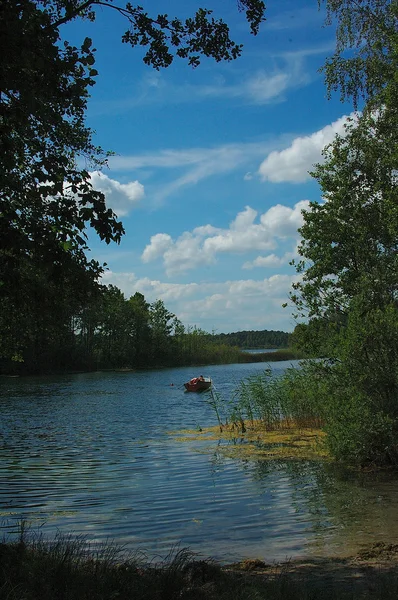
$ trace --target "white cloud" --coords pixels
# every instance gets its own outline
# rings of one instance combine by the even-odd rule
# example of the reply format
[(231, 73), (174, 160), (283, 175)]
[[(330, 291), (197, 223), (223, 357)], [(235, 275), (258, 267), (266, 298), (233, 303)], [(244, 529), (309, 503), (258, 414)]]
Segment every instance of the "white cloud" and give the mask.
[(248, 261), (242, 265), (242, 269), (252, 269), (256, 267), (267, 268), (276, 268), (283, 267), (290, 263), (294, 259), (298, 257), (297, 246), (293, 252), (285, 252), (282, 256), (278, 256), (274, 253), (266, 256), (259, 256), (252, 261)]
[(297, 237), (297, 230), (303, 225), (303, 220), (302, 211), (308, 210), (309, 206), (309, 200), (302, 200), (295, 204), (293, 208), (278, 204), (272, 207), (265, 213), (261, 217), (261, 223), (272, 231), (274, 235), (282, 238), (293, 237)]
[(119, 217), (125, 216), (141, 201), (144, 196), (144, 186), (136, 180), (125, 184), (111, 178), (103, 173), (96, 171), (90, 173), (91, 183), (94, 189), (105, 194), (106, 202), (107, 206), (113, 210)]
[(236, 99), (242, 104), (257, 104), (262, 105), (284, 101), (286, 92), (292, 89), (296, 89), (309, 83), (310, 77), (304, 70), (303, 66), (306, 53), (297, 52), (273, 54), (272, 67), (268, 69), (259, 69), (249, 74), (242, 75), (239, 71), (226, 71), (224, 76), (217, 75), (208, 84), (186, 83), (173, 82), (168, 75), (167, 79), (160, 73), (146, 75), (135, 85), (134, 89), (128, 88), (124, 96), (92, 103), (91, 108), (92, 112), (97, 115), (110, 113), (115, 114), (120, 114), (134, 110), (141, 105), (162, 105), (201, 102), (208, 100), (222, 99)]
[(272, 267), (281, 266), (286, 258), (286, 256), (282, 257), (278, 257), (274, 254), (263, 257), (258, 257), (253, 261), (253, 265), (256, 266), (265, 266)]
[(279, 73), (269, 77), (265, 73), (261, 73), (247, 83), (247, 90), (249, 94), (256, 103), (261, 104), (269, 102), (272, 99), (279, 97), (289, 86), (289, 75), (286, 73)]
[(269, 254), (271, 255), (257, 257), (254, 261), (244, 263), (242, 268), (249, 269), (256, 267), (266, 267), (273, 268), (281, 266), (287, 263), (292, 258), (287, 258), (288, 255), (285, 254), (282, 258), (274, 254)]
[[(275, 183), (285, 182), (300, 183), (310, 179), (308, 172), (316, 162), (320, 162), (322, 158), (321, 152), (325, 146), (332, 142), (336, 134), (344, 135), (345, 131), (344, 127), (347, 122), (348, 117), (344, 115), (336, 121), (320, 130), (310, 135), (294, 139), (290, 146), (280, 151), (272, 151), (261, 164), (258, 171), (261, 178)], [(355, 117), (354, 112), (349, 117)]]
[(113, 172), (118, 171), (127, 171), (141, 169), (176, 169), (178, 174), (175, 179), (152, 191), (153, 198), (160, 201), (183, 188), (197, 183), (202, 180), (215, 175), (225, 174), (258, 162), (264, 154), (277, 147), (283, 147), (282, 144), (286, 143), (286, 136), (277, 140), (269, 140), (260, 142), (234, 143), (211, 147), (190, 148), (179, 150), (167, 149), (154, 153), (149, 153), (138, 155), (110, 157), (109, 165)]
[(291, 88), (296, 88), (308, 82), (308, 78), (300, 70), (289, 65), (285, 70), (278, 70), (273, 72), (259, 71), (246, 78), (241, 80), (234, 84), (228, 84), (217, 82), (216, 84), (198, 88), (194, 90), (196, 97), (218, 97), (241, 98), (250, 103), (262, 105), (277, 102), (284, 100), (284, 93)]
[(281, 306), (287, 299), (292, 283), (298, 279), (297, 275), (278, 275), (259, 280), (254, 279), (217, 282), (188, 283), (184, 284), (165, 283), (147, 278), (138, 278), (132, 273), (116, 273), (109, 271), (103, 275), (103, 284), (112, 283), (124, 292), (125, 296), (129, 297), (138, 291), (144, 295), (149, 303), (161, 298), (169, 309), (186, 325), (195, 325), (210, 332), (216, 325), (219, 332), (227, 332), (248, 329), (278, 329), (289, 331), (295, 327), (288, 310), (281, 310)]
[(275, 248), (279, 239), (293, 238), (295, 241), (298, 237), (297, 230), (302, 224), (302, 210), (308, 208), (309, 202), (305, 200), (299, 202), (292, 208), (280, 205), (274, 206), (261, 215), (257, 224), (258, 212), (248, 206), (235, 217), (228, 229), (216, 228), (210, 225), (195, 228), (192, 232), (186, 231), (174, 241), (167, 233), (160, 233), (153, 236), (142, 254), (142, 260), (147, 263), (162, 257), (167, 276), (185, 272), (198, 267), (213, 264), (216, 260), (217, 255), (223, 253), (243, 253), (255, 251), (268, 251)]
[(150, 243), (145, 249), (142, 255), (142, 260), (146, 263), (156, 259), (164, 254), (173, 244), (171, 236), (163, 233), (159, 233), (151, 237)]

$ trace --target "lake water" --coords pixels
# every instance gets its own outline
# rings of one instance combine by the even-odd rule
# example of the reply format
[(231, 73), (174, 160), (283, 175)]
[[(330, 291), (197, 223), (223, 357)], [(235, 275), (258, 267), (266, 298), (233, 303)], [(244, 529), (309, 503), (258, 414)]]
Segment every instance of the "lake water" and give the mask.
[[(87, 535), (91, 541), (115, 540), (133, 549), (143, 550), (150, 556), (165, 556), (172, 546), (189, 547), (194, 552), (226, 562), (245, 557), (256, 557), (269, 561), (301, 556), (342, 555), (354, 552), (363, 545), (375, 541), (396, 541), (398, 530), (398, 479), (389, 475), (354, 474), (323, 463), (288, 461), (269, 462), (232, 460), (221, 456), (217, 442), (209, 442), (205, 453), (201, 442), (181, 442), (170, 436), (169, 431), (216, 424), (216, 417), (202, 395), (184, 393), (181, 384), (197, 373), (195, 369), (180, 368), (157, 371), (82, 374), (50, 378), (0, 379), (0, 516), (4, 533), (15, 530), (15, 523), (22, 518), (51, 536), (57, 531)], [(211, 375), (217, 390), (228, 397), (241, 379), (266, 368), (264, 363), (202, 367), (203, 375)], [(287, 367), (287, 363), (274, 363), (272, 369), (277, 373)]]
[(255, 348), (251, 349), (243, 348), (241, 350), (246, 353), (253, 354), (259, 354), (268, 353), (272, 353), (277, 351), (277, 348), (259, 349)]

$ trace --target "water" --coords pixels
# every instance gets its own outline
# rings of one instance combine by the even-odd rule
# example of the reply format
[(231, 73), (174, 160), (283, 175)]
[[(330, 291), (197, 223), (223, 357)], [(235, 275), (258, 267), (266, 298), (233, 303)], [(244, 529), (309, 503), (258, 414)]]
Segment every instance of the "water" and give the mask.
[[(0, 386), (0, 516), (4, 532), (15, 531), (15, 523), (23, 517), (50, 536), (57, 531), (87, 535), (91, 541), (115, 540), (131, 548), (146, 551), (149, 556), (164, 555), (177, 543), (202, 555), (228, 562), (244, 557), (278, 560), (292, 557), (348, 554), (373, 541), (393, 541), (397, 536), (398, 480), (390, 476), (357, 475), (317, 462), (278, 461), (272, 463), (226, 459), (220, 454), (217, 442), (211, 442), (204, 454), (201, 442), (185, 443), (168, 434), (172, 430), (217, 424), (215, 416), (202, 395), (184, 393), (181, 384), (197, 373), (191, 369), (181, 368), (137, 373), (97, 373), (50, 378), (2, 379)], [(267, 364), (214, 366), (203, 370), (203, 375), (211, 375), (218, 391), (228, 396), (242, 378), (263, 370)], [(287, 363), (276, 363), (272, 368), (277, 373), (287, 367)]]
[(241, 348), (242, 352), (248, 353), (251, 354), (255, 354), (272, 353), (277, 351), (277, 349), (275, 348), (262, 349), (252, 348), (254, 349)]

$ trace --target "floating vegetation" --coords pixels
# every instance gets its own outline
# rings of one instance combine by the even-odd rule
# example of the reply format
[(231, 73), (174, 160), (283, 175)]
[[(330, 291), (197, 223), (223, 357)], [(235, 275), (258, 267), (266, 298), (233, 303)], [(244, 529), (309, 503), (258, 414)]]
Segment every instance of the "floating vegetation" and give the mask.
[(177, 440), (184, 442), (204, 442), (202, 446), (195, 445), (195, 451), (208, 453), (215, 451), (213, 441), (217, 441), (217, 452), (226, 457), (242, 459), (268, 460), (285, 459), (327, 459), (329, 456), (323, 442), (326, 434), (320, 429), (305, 427), (283, 426), (282, 422), (276, 430), (266, 430), (260, 421), (246, 422), (242, 426), (230, 425), (216, 426), (204, 428), (200, 431), (196, 430), (183, 430), (169, 433)]

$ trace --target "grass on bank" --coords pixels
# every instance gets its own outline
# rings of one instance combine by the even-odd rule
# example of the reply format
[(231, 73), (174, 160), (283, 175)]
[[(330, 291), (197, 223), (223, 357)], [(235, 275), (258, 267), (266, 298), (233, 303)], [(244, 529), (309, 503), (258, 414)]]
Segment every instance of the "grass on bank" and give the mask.
[(43, 536), (23, 533), (17, 541), (0, 544), (0, 600), (229, 600), (336, 600), (344, 598), (355, 600), (360, 599), (391, 600), (398, 595), (398, 576), (395, 569), (389, 568), (369, 570), (367, 566), (361, 571), (355, 561), (341, 560), (275, 565), (268, 565), (259, 560), (244, 560), (236, 565), (222, 566), (209, 559), (200, 559), (188, 549), (176, 549), (164, 560), (148, 562), (143, 554), (130, 554), (113, 544), (89, 547), (86, 538), (57, 535), (54, 540), (45, 540)]

